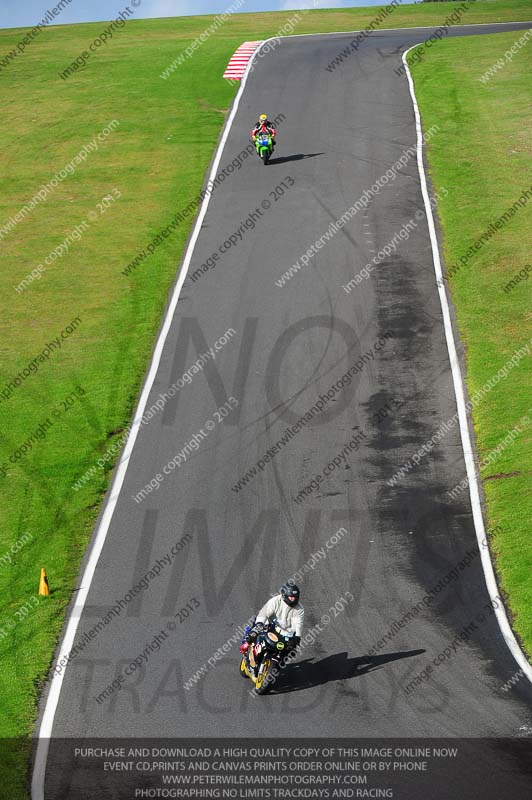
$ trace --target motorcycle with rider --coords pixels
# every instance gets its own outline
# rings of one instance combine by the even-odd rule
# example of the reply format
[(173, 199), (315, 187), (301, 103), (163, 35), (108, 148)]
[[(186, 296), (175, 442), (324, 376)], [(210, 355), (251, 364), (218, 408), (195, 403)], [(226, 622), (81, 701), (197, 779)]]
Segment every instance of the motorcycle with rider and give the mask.
[(280, 592), (269, 599), (259, 612), (251, 625), (247, 627), (240, 648), (241, 655), (240, 670), (241, 676), (252, 679), (256, 694), (264, 694), (270, 689), (289, 656), (293, 657), (301, 641), (304, 618), (304, 608), (300, 601), (300, 591), (298, 585), (287, 583), (281, 587)]
[(251, 132), (251, 138), (256, 148), (258, 155), (266, 166), (275, 148), (276, 142), (276, 130), (273, 124), (268, 119), (267, 114), (261, 114), (257, 122)]

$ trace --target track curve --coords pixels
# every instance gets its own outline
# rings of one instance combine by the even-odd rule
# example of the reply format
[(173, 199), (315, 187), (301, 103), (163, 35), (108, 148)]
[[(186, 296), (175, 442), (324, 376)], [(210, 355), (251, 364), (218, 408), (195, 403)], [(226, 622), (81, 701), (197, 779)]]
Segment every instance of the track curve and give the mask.
[[(220, 161), (227, 166), (246, 148), (257, 111), (281, 116), (277, 150), (267, 168), (255, 157), (246, 158), (213, 192), (150, 395), (149, 406), (231, 328), (236, 332), (139, 433), (75, 639), (79, 641), (160, 559), (161, 573), (94, 636), (66, 669), (53, 726), (54, 737), (139, 736), (253, 736), (259, 728), (273, 738), (288, 723), (291, 736), (498, 737), (526, 735), (532, 726), (532, 688), (525, 680), (506, 693), (502, 686), (517, 671), (489, 605), (467, 493), (452, 501), (447, 494), (466, 473), (458, 429), (456, 425), (416, 467), (392, 487), (387, 481), (457, 411), (426, 222), (415, 156), (394, 167), (416, 143), (414, 116), (406, 78), (397, 74), (403, 50), (430, 35), (430, 29), (374, 32), (342, 65), (331, 71), (326, 66), (354, 39), (352, 34), (286, 38), (250, 74)], [(273, 694), (253, 701), (239, 675), (236, 644), (188, 689), (184, 686), (284, 580), (305, 567), (302, 584), (308, 629), (331, 617)], [(281, 287), (275, 283), (390, 168), (397, 174)], [(99, 702), (97, 698), (162, 629), (166, 635), (127, 684)], [(343, 287), (413, 219), (418, 223), (369, 276), (348, 293)], [(456, 27), (449, 35), (469, 35), (527, 28), (528, 24)], [(164, 475), (163, 468), (195, 437), (184, 462)], [(347, 590), (355, 597), (337, 617), (327, 612)], [(427, 677), (418, 677), (449, 646), (453, 652)], [(138, 502), (138, 492), (160, 473), (160, 487)], [(294, 433), (294, 425), (319, 402), (323, 408)], [(167, 566), (164, 557), (184, 535), (187, 539)], [(301, 493), (319, 473), (323, 477), (318, 489)], [(183, 622), (174, 616), (191, 602), (194, 608)], [(332, 547), (325, 545), (340, 528), (347, 530)], [(339, 466), (333, 461), (358, 437)], [(257, 473), (235, 487), (255, 465)], [(215, 266), (192, 277), (207, 262)], [(351, 369), (351, 380), (337, 384)]]

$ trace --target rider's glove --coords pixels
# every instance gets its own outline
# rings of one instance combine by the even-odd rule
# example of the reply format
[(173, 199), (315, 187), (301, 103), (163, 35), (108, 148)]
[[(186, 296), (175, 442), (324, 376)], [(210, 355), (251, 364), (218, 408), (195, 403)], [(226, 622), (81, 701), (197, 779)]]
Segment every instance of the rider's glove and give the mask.
[(263, 629), (263, 627), (262, 623), (257, 623), (250, 631), (246, 637), (246, 642), (251, 643), (255, 641), (259, 632)]

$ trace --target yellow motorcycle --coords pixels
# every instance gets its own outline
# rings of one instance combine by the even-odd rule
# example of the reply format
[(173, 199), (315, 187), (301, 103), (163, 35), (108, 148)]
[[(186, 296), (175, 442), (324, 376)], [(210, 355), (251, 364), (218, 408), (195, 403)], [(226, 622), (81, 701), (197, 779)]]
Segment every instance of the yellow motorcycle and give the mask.
[(271, 688), (282, 666), (283, 659), (293, 648), (293, 642), (295, 634), (281, 627), (276, 619), (258, 631), (255, 641), (250, 643), (242, 656), (240, 664), (240, 674), (245, 678), (249, 678), (253, 681), (256, 693), (261, 695), (266, 693)]

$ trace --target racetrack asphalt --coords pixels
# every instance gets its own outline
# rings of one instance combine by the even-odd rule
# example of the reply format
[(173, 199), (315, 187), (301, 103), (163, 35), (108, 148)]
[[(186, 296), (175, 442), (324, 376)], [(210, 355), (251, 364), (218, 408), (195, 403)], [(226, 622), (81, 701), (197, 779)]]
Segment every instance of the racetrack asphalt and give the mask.
[[(289, 736), (500, 737), (529, 735), (532, 730), (532, 688), (525, 678), (507, 692), (502, 687), (518, 670), (489, 605), (467, 490), (452, 499), (448, 494), (465, 475), (464, 456), (457, 424), (393, 487), (387, 481), (457, 410), (415, 155), (289, 281), (279, 288), (278, 278), (416, 142), (414, 114), (406, 76), (396, 75), (404, 49), (431, 36), (431, 29), (375, 32), (333, 72), (325, 68), (353, 40), (353, 34), (285, 38), (250, 74), (220, 162), (226, 166), (246, 148), (256, 114), (282, 115), (275, 154), (267, 168), (253, 154), (214, 190), (172, 324), (148, 407), (230, 328), (236, 333), (139, 433), (77, 633), (77, 642), (187, 533), (175, 560), (92, 639), (66, 669), (53, 729), (54, 737), (141, 736), (276, 736), (289, 729)], [(322, 630), (270, 695), (254, 700), (238, 672), (238, 643), (188, 690), (184, 685), (284, 581), (299, 570), (307, 630), (320, 623)], [(235, 492), (239, 480), (352, 368), (351, 382), (334, 391), (311, 421), (287, 439), (249, 482)], [(166, 637), (135, 675), (101, 703), (95, 699), (163, 629)], [(342, 288), (413, 218), (417, 225), (349, 294)], [(196, 435), (198, 447), (139, 503), (133, 498)], [(530, 27), (526, 23), (453, 28), (449, 36), (493, 33)], [(342, 527), (347, 531), (310, 569), (303, 565)], [(410, 691), (405, 688), (448, 648), (451, 653)], [(358, 435), (358, 444), (333, 471), (326, 466)], [(326, 469), (319, 487), (296, 503), (299, 492)], [(190, 276), (216, 252), (215, 266), (193, 281)], [(336, 617), (332, 607), (348, 591), (354, 598)], [(222, 254), (224, 243), (239, 227), (244, 235)], [(55, 797), (51, 764), (46, 797)], [(230, 414), (216, 411), (229, 402)]]

